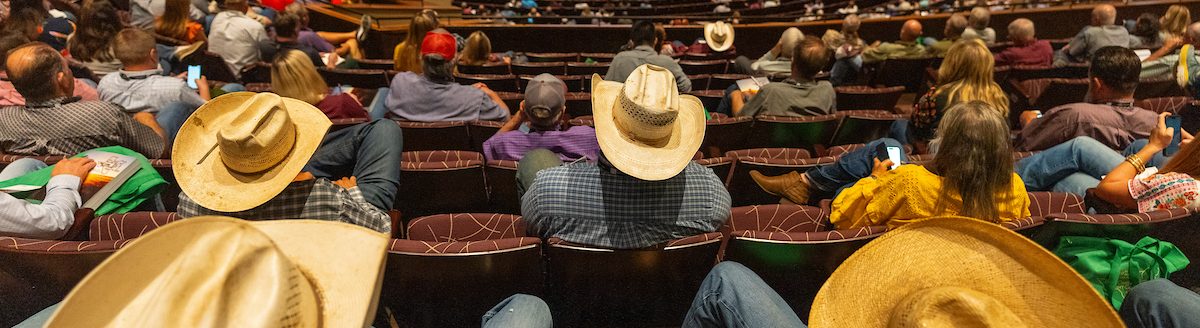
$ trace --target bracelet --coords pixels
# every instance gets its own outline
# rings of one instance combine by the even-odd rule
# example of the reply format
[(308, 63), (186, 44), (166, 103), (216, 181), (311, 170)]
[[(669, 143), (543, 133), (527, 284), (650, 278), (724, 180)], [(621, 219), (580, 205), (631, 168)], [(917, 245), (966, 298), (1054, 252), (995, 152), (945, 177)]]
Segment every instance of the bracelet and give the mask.
[(1125, 158), (1125, 161), (1131, 164), (1135, 169), (1138, 174), (1142, 173), (1145, 169), (1144, 163), (1140, 157), (1136, 154), (1133, 154)]

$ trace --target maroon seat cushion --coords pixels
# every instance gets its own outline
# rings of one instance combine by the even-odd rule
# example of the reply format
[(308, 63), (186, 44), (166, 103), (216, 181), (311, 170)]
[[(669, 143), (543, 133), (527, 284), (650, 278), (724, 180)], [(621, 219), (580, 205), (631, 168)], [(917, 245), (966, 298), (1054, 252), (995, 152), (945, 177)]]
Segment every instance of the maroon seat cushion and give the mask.
[(476, 241), (440, 242), (393, 239), (389, 248), (389, 252), (427, 254), (456, 254), (486, 252), (498, 251), (518, 248), (530, 245), (535, 245), (541, 243), (540, 239), (531, 237), (518, 237), (492, 240)]
[(408, 223), (408, 240), (414, 240), (440, 242), (455, 242), (491, 240), (522, 237), (526, 237), (526, 225), (519, 215), (482, 213), (466, 213), (462, 214), (442, 214), (417, 218)]
[(131, 239), (139, 237), (152, 230), (167, 224), (182, 219), (174, 212), (129, 212), (131, 213), (104, 215), (98, 217), (92, 221), (89, 232), (89, 239), (95, 241)]
[(829, 213), (817, 207), (798, 205), (783, 205), (773, 204), (771, 205), (759, 205), (736, 207), (731, 210), (731, 217), (727, 224), (728, 231), (750, 230), (757, 231), (790, 233), (799, 232), (817, 232), (826, 230), (825, 223)]

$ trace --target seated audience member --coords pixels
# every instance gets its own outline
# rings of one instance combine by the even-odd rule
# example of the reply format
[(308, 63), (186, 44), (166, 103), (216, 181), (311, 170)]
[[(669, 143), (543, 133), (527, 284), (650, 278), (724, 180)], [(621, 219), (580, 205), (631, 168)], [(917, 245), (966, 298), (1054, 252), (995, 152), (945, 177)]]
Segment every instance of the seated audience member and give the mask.
[(492, 64), (510, 63), (511, 59), (507, 57), (500, 58), (492, 53), (492, 49), (490, 39), (481, 31), (475, 31), (469, 35), (463, 48), (457, 64), (468, 66), (480, 66)]
[(402, 149), (400, 128), (392, 121), (378, 120), (326, 133), (332, 122), (307, 102), (267, 93), (248, 93), (238, 92), (217, 98), (198, 109), (180, 131), (180, 142), (175, 145), (173, 170), (182, 191), (177, 212), (182, 217), (220, 215), (252, 220), (272, 220), (300, 218), (346, 222), (386, 233), (391, 231), (391, 221), (387, 212), (392, 208), (399, 183), (399, 166)]
[(691, 82), (680, 66), (670, 57), (659, 54), (654, 47), (662, 41), (655, 39), (654, 24), (649, 21), (639, 21), (633, 25), (630, 38), (635, 47), (630, 50), (622, 51), (615, 56), (604, 78), (606, 81), (617, 82), (625, 81), (632, 72), (642, 65), (649, 64), (664, 68), (670, 71), (673, 75), (679, 92), (687, 92), (692, 90)]
[[(483, 143), (484, 156), (490, 160), (519, 160), (528, 152), (535, 149), (545, 149), (559, 155), (559, 160), (568, 161), (584, 158), (590, 161), (596, 161), (600, 150), (594, 128), (586, 126), (571, 126), (564, 131), (565, 99), (566, 87), (563, 81), (549, 74), (541, 74), (531, 80), (525, 90), (525, 96), (517, 113), (494, 135)], [(523, 131), (522, 126), (527, 123), (528, 131)]]
[(266, 60), (272, 60), (279, 54), (291, 50), (299, 51), (306, 55), (315, 67), (322, 67), (335, 68), (337, 63), (337, 56), (331, 56), (328, 63), (322, 58), (322, 54), (316, 49), (308, 45), (299, 43), (297, 38), (300, 29), (298, 16), (285, 13), (277, 17), (274, 21), (275, 36), (274, 42), (266, 44), (261, 50), (262, 58)]
[(893, 163), (876, 150), (880, 143), (900, 148), (900, 143), (889, 138), (873, 141), (864, 147), (840, 157), (835, 165), (821, 166), (804, 173), (793, 172), (772, 178), (751, 170), (751, 176), (762, 189), (797, 204), (807, 204), (814, 200), (833, 197), (830, 221), (839, 229), (852, 229), (877, 225), (886, 225), (891, 228), (929, 217), (949, 215), (972, 217), (996, 223), (1029, 217), (1029, 202), (1024, 183), (1013, 171), (1013, 158), (1009, 138), (1007, 118), (982, 100), (956, 104), (947, 111), (937, 131), (940, 144), (935, 157), (929, 166), (908, 164), (889, 170)]
[(1132, 328), (1156, 328), (1195, 327), (1200, 321), (1200, 294), (1177, 285), (1166, 279), (1157, 279), (1140, 283), (1130, 289), (1119, 311), (1120, 315), (1127, 327)]
[(329, 119), (356, 118), (369, 118), (368, 114), (359, 101), (350, 93), (343, 93), (331, 94), (330, 88), (317, 70), (303, 53), (297, 50), (288, 50), (276, 56), (271, 68), (271, 85), (273, 92), (281, 96), (297, 99), (313, 105), (324, 113)]
[(115, 56), (111, 46), (117, 33), (123, 29), (117, 10), (109, 0), (95, 0), (84, 3), (78, 26), (79, 30), (69, 39), (67, 47), (69, 53), (72, 58), (82, 63), (98, 76), (102, 77), (120, 69), (120, 63)]
[(0, 107), (0, 151), (7, 154), (28, 155), (56, 155), (69, 156), (91, 149), (108, 146), (121, 146), (138, 152), (150, 158), (159, 158), (165, 155), (164, 134), (151, 113), (136, 113), (132, 117), (124, 112), (122, 107), (104, 101), (82, 101), (77, 97), (72, 97), (75, 81), (65, 59), (53, 48), (41, 43), (31, 43), (10, 51), (5, 65), (8, 71), (8, 78), (16, 89), (26, 100), (26, 105)]
[[(25, 99), (13, 86), (12, 82), (8, 80), (6, 69), (3, 65), (6, 62), (8, 50), (14, 49), (29, 42), (29, 40), (25, 35), (18, 33), (0, 32), (0, 106), (20, 106), (25, 105)], [(83, 100), (99, 100), (99, 93), (88, 83), (76, 78), (74, 81), (74, 96), (80, 97)]]
[[(734, 44), (735, 31), (733, 26), (722, 21), (718, 21), (714, 23), (707, 23), (703, 24), (703, 37), (696, 40), (688, 49), (687, 53), (702, 54), (719, 58), (728, 58), (737, 53)], [(661, 43), (665, 37), (665, 33), (661, 36), (656, 33), (656, 39)]]
[[(6, 193), (0, 192), (0, 235), (23, 238), (44, 239), (61, 239), (74, 223), (74, 212), (83, 204), (78, 191), (81, 183), (96, 164), (88, 158), (69, 158), (58, 162), (51, 173), (51, 178), (45, 187), (45, 198), (40, 204), (34, 204), (14, 197)], [(10, 163), (0, 174), (0, 181), (8, 180), (47, 166), (36, 160), (25, 158)]]
[(1129, 47), (1135, 44), (1135, 41), (1124, 27), (1115, 24), (1116, 20), (1116, 8), (1109, 4), (1096, 5), (1092, 12), (1090, 25), (1084, 28), (1062, 49), (1055, 55), (1054, 66), (1063, 66), (1072, 62), (1079, 63), (1088, 62), (1099, 49), (1110, 46)]
[(249, 7), (246, 0), (226, 0), (222, 11), (218, 13), (212, 21), (208, 38), (210, 51), (219, 54), (230, 67), (234, 74), (239, 74), (246, 67), (262, 60), (260, 49), (271, 44), (271, 40), (262, 24), (245, 14)]
[(1038, 40), (1035, 36), (1035, 26), (1031, 20), (1024, 18), (1018, 18), (1008, 25), (1008, 37), (1012, 44), (994, 56), (996, 66), (1022, 65), (1035, 66), (1051, 66), (1053, 59), (1053, 48), (1048, 40)]
[(351, 32), (336, 32), (314, 31), (309, 27), (310, 17), (304, 3), (294, 2), (285, 6), (285, 13), (295, 15), (300, 19), (300, 30), (297, 37), (297, 42), (323, 53), (335, 52), (339, 56), (360, 60), (366, 58), (362, 53), (360, 45), (366, 41), (374, 21), (370, 15), (362, 15), (359, 28)]
[(181, 12), (188, 20), (201, 21), (205, 20), (205, 14), (201, 9), (194, 6), (191, 1), (186, 0), (182, 1), (164, 0), (134, 0), (129, 2), (129, 22), (132, 27), (147, 30), (152, 30), (156, 29), (156, 24), (168, 15), (174, 16)]
[[(815, 76), (829, 64), (831, 53), (822, 41), (814, 37), (807, 37), (797, 44), (793, 52), (795, 56), (792, 62), (791, 76), (788, 80), (765, 84), (757, 94), (745, 94), (736, 88), (731, 94), (733, 115), (751, 117), (763, 115), (782, 116), (811, 116), (831, 114), (836, 111), (836, 94), (831, 84), (827, 81), (817, 81)], [(749, 97), (748, 103), (743, 101)]]
[(167, 144), (171, 143), (179, 128), (191, 113), (211, 98), (210, 89), (206, 78), (202, 76), (196, 81), (197, 89), (190, 88), (184, 80), (178, 77), (163, 76), (158, 66), (158, 57), (154, 37), (140, 29), (128, 28), (121, 31), (116, 37), (113, 46), (116, 51), (116, 56), (122, 63), (123, 69), (103, 77), (98, 86), (102, 100), (116, 104), (124, 108), (129, 113), (152, 113), (157, 123), (165, 132)]
[(456, 46), (455, 38), (443, 30), (436, 30), (426, 35), (420, 49), (422, 56), (423, 73), (402, 72), (393, 78), (385, 103), (387, 111), (386, 116), (395, 119), (422, 122), (486, 120), (507, 120), (509, 116), (508, 108), (499, 96), (482, 83), (471, 86), (459, 85), (453, 81), (454, 62)]
[(394, 52), (395, 70), (402, 72), (412, 72), (418, 75), (422, 73), (423, 65), (421, 50), (420, 46), (423, 44), (425, 36), (430, 32), (438, 28), (439, 24), (438, 18), (434, 15), (422, 12), (417, 14), (411, 21), (404, 40), (395, 47)]
[(759, 76), (781, 74), (790, 74), (792, 65), (793, 51), (800, 41), (804, 39), (804, 34), (798, 29), (793, 27), (785, 30), (781, 37), (774, 47), (754, 62), (750, 62), (748, 58), (744, 56), (740, 56), (735, 59), (735, 63), (739, 70), (746, 74)]
[(160, 35), (181, 41), (190, 44), (205, 41), (206, 37), (203, 25), (193, 19), (190, 14), (190, 10), (195, 10), (192, 6), (190, 0), (165, 0), (165, 7), (161, 15), (154, 22), (154, 32)]
[(995, 82), (993, 77), (994, 67), (991, 53), (983, 43), (977, 40), (963, 40), (952, 46), (938, 70), (937, 81), (933, 88), (920, 98), (913, 106), (913, 112), (904, 133), (899, 133), (895, 137), (905, 138), (907, 143), (923, 147), (937, 135), (936, 129), (948, 109), (959, 103), (974, 101), (981, 101), (988, 104), (988, 108), (996, 110), (1003, 116), (1009, 116), (1009, 99), (999, 85)]
[(922, 34), (922, 26), (920, 22), (916, 20), (909, 20), (904, 23), (900, 33), (900, 40), (896, 42), (891, 42), (881, 43), (878, 41), (862, 50), (863, 61), (868, 63), (879, 62), (889, 59), (899, 59), (918, 58), (926, 56), (926, 51), (924, 45), (918, 43), (917, 40)]
[(1141, 66), (1135, 53), (1126, 47), (1111, 46), (1100, 49), (1094, 54), (1089, 69), (1089, 93), (1091, 98), (1089, 102), (1068, 104), (1053, 108), (1043, 113), (1039, 111), (1027, 111), (1021, 114), (1023, 126), (1014, 143), (1019, 151), (1043, 150), (1062, 143), (1079, 136), (1088, 136), (1113, 149), (1124, 149), (1134, 140), (1148, 137), (1155, 124), (1156, 113), (1136, 107), (1133, 96), (1138, 83)]
[(996, 40), (995, 30), (988, 26), (990, 21), (990, 11), (985, 7), (975, 7), (970, 12), (968, 18), (968, 25), (962, 34), (963, 39), (982, 39), (986, 45), (990, 46), (994, 44)]
[(963, 33), (967, 26), (967, 19), (959, 14), (952, 14), (947, 20), (943, 38), (935, 42), (927, 48), (930, 55), (937, 57), (945, 57), (947, 51), (962, 37)]
[(1173, 38), (1183, 38), (1187, 34), (1186, 30), (1188, 25), (1192, 23), (1190, 12), (1187, 6), (1179, 5), (1171, 5), (1157, 23), (1159, 30), (1158, 32), (1160, 41)]
[[(1188, 86), (1192, 85), (1191, 81), (1200, 73), (1200, 67), (1192, 67), (1200, 63), (1195, 50), (1196, 45), (1200, 45), (1200, 22), (1188, 26), (1185, 38), (1171, 38), (1142, 62), (1141, 67), (1140, 79), (1151, 79), (1169, 77), (1175, 77), (1181, 81), (1181, 85)], [(1186, 63), (1187, 72), (1178, 70), (1179, 66)], [(1186, 59), (1181, 62), (1181, 58)]]
[(863, 61), (861, 54), (864, 48), (863, 40), (859, 36), (858, 31), (861, 21), (857, 15), (848, 15), (843, 20), (842, 31), (827, 30), (821, 38), (830, 49), (834, 49), (834, 56), (836, 60), (830, 71), (830, 81), (835, 87), (856, 82)]
[(1155, 13), (1142, 13), (1135, 22), (1132, 29), (1128, 29), (1133, 43), (1130, 47), (1141, 48), (1147, 48), (1152, 49), (1161, 47), (1166, 39), (1178, 37), (1173, 34), (1168, 34), (1169, 38), (1163, 38), (1163, 34), (1159, 34), (1161, 29), (1160, 24), (1161, 19)]
[[(55, 9), (50, 1), (28, 0), (5, 1), (4, 20), (5, 29), (12, 28), (16, 30), (24, 31), (30, 40), (43, 42), (62, 52), (66, 47), (68, 38), (77, 31), (74, 17), (70, 17), (64, 12)], [(79, 7), (75, 2), (63, 5)]]
[(632, 72), (624, 83), (601, 81), (593, 77), (592, 99), (597, 138), (601, 147), (600, 159), (596, 163), (584, 162), (561, 165), (558, 155), (545, 151), (529, 152), (518, 165), (520, 172), (537, 172), (519, 177), (518, 184), (525, 191), (522, 197), (522, 213), (531, 234), (545, 238), (557, 237), (569, 242), (602, 247), (625, 249), (648, 247), (671, 240), (714, 231), (724, 223), (730, 214), (730, 195), (712, 170), (691, 161), (701, 142), (705, 124), (703, 105), (692, 95), (678, 95), (673, 75), (668, 69), (644, 64)]

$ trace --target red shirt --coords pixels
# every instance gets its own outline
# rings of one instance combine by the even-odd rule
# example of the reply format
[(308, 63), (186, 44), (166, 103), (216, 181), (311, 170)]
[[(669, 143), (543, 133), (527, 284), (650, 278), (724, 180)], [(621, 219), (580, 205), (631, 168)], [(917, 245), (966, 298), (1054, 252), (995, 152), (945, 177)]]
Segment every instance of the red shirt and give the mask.
[(369, 116), (362, 106), (358, 101), (348, 94), (343, 93), (335, 95), (329, 95), (315, 105), (318, 108), (330, 119), (355, 118), (368, 118)]
[(1014, 45), (1005, 49), (995, 56), (995, 66), (1019, 65), (1036, 66), (1049, 66), (1052, 64), (1053, 50), (1049, 41), (1045, 40), (1037, 40), (1025, 45)]

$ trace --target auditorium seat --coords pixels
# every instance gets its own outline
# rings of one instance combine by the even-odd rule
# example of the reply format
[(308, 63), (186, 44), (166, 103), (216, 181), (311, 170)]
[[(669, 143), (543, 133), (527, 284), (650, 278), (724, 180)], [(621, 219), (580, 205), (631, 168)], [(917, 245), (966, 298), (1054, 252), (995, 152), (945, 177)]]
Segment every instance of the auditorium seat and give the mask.
[(897, 120), (906, 118), (904, 116), (887, 112), (873, 111), (839, 111), (838, 115), (843, 116), (840, 124), (829, 145), (833, 146), (849, 144), (864, 143), (886, 137), (890, 134), (893, 125)]
[(525, 53), (530, 62), (574, 62), (579, 60), (579, 53)]
[(359, 68), (363, 69), (386, 70), (390, 70), (394, 68), (395, 62), (391, 59), (359, 59), (357, 60)]
[(823, 154), (836, 132), (841, 121), (841, 116), (834, 114), (829, 115), (800, 117), (770, 116), (759, 116), (752, 126), (746, 147), (751, 148), (803, 148), (814, 154)]
[(746, 143), (753, 121), (752, 117), (736, 117), (714, 118), (707, 121), (704, 137), (700, 150), (705, 153), (706, 157), (718, 157), (723, 156), (726, 152), (745, 148)]
[(407, 239), (434, 242), (469, 242), (521, 237), (526, 237), (526, 224), (519, 215), (487, 213), (458, 213), (456, 214), (441, 214), (422, 217), (411, 220), (407, 225)]
[(734, 162), (734, 158), (725, 156), (716, 157), (693, 160), (698, 164), (713, 170), (715, 176), (724, 181), (728, 178), (728, 176), (731, 171)]
[(875, 88), (867, 86), (846, 86), (835, 88), (836, 93), (837, 111), (850, 110), (882, 110), (890, 112), (895, 112), (895, 107), (904, 91), (906, 89), (902, 86)]
[(520, 104), (523, 100), (524, 94), (519, 92), (496, 91), (497, 96), (499, 96), (509, 110), (510, 115), (515, 113), (519, 108)]
[(521, 214), (521, 200), (518, 194), (516, 175), (518, 162), (509, 160), (488, 160), (485, 168), (485, 172), (489, 201), (489, 210), (499, 213)]
[[(159, 194), (159, 198), (162, 202), (163, 208), (155, 210), (171, 211), (175, 211), (179, 203), (179, 195), (182, 192), (174, 175), (173, 163), (171, 159), (149, 159), (150, 164), (167, 183)], [(144, 208), (147, 206), (152, 205), (153, 201), (148, 201), (138, 208)]]
[(495, 64), (473, 65), (456, 65), (457, 72), (461, 74), (484, 75), (505, 75), (510, 74), (509, 64), (496, 63)]
[[(586, 83), (590, 86), (591, 80), (591, 76), (573, 75), (555, 75), (555, 77), (562, 81), (566, 87), (568, 92), (583, 92), (584, 90), (583, 84)], [(537, 76), (535, 75), (520, 75), (517, 81), (519, 85), (519, 88), (523, 93), (529, 82)]]
[(553, 237), (547, 242), (546, 257), (548, 280), (547, 298), (556, 326), (573, 327), (653, 326), (658, 327), (678, 325), (686, 313), (702, 281), (713, 266), (722, 238), (720, 233), (715, 232), (680, 239), (647, 249), (616, 250), (569, 243)]
[(138, 238), (147, 233), (162, 226), (183, 219), (174, 212), (128, 212), (130, 213), (104, 215), (96, 217), (89, 226), (88, 234), (90, 240), (122, 240)]
[(1193, 99), (1187, 95), (1183, 97), (1165, 97), (1142, 99), (1135, 102), (1135, 106), (1141, 108), (1159, 113), (1167, 112), (1176, 113), (1181, 109), (1187, 106)]
[(322, 67), (317, 70), (330, 86), (343, 85), (349, 85), (357, 88), (376, 89), (389, 86), (390, 82), (384, 70), (326, 68)]
[(615, 53), (580, 53), (580, 60), (583, 61), (587, 59), (591, 59), (598, 62), (610, 63), (615, 56)]
[(597, 74), (602, 77), (606, 75), (608, 68), (609, 70), (610, 63), (606, 62), (588, 63), (580, 62), (567, 62), (566, 74), (571, 75), (582, 75), (586, 76), (589, 84), (590, 84), (590, 80), (593, 74)]
[(1029, 106), (1029, 109), (1033, 109), (1045, 111), (1061, 105), (1079, 102), (1082, 102), (1088, 91), (1089, 83), (1087, 79), (1078, 79), (1046, 78), (1044, 79), (1033, 79), (1020, 82), (1017, 86), (1021, 96), (1023, 96)]
[(723, 74), (727, 72), (728, 60), (681, 60), (678, 62), (686, 75), (710, 74)]
[(930, 66), (931, 59), (927, 58), (917, 58), (915, 59), (888, 59), (879, 64), (871, 80), (870, 85), (890, 87), (897, 86), (901, 86), (905, 87), (905, 92), (917, 92), (924, 88), (925, 78), (925, 69)]
[(537, 75), (545, 73), (556, 75), (562, 75), (566, 74), (566, 63), (561, 61), (557, 61), (555, 62), (541, 62), (515, 63), (511, 64), (510, 69), (514, 75)]
[(406, 219), (427, 215), (443, 213), (483, 212), (487, 210), (488, 200), (483, 168), (485, 163), (481, 153), (467, 151), (406, 151), (400, 164), (402, 177), (394, 207), (399, 210)]
[(711, 74), (707, 89), (716, 90), (725, 90), (731, 86), (736, 85), (738, 80), (751, 78), (752, 76), (744, 74)]
[(1167, 78), (1150, 79), (1140, 80), (1135, 90), (1134, 98), (1139, 100), (1144, 99), (1166, 97), (1183, 97), (1190, 96), (1184, 89), (1180, 87), (1174, 77), (1165, 77)]
[(271, 83), (271, 70), (272, 64), (267, 62), (257, 62), (243, 68), (240, 74), (242, 84), (256, 83)]
[(403, 147), (405, 151), (457, 150), (472, 150), (473, 148), (469, 135), (467, 122), (459, 121), (429, 122), (396, 121), (402, 129), (403, 137)]
[(573, 92), (569, 92), (565, 97), (566, 99), (567, 113), (572, 117), (588, 116), (592, 115), (592, 105), (590, 92), (581, 92), (577, 93)]
[(497, 133), (504, 124), (504, 122), (494, 121), (477, 121), (469, 122), (468, 131), (473, 151), (483, 152), (483, 143)]
[(518, 92), (519, 90), (515, 75), (503, 74), (455, 74), (454, 76), (457, 83), (464, 85), (473, 85), (476, 83), (482, 83), (486, 85), (494, 91), (501, 92)]
[(802, 173), (815, 167), (834, 163), (834, 159), (830, 157), (810, 158), (801, 158), (799, 154), (791, 158), (765, 158), (749, 156), (759, 150), (751, 149), (731, 152), (726, 155), (736, 159), (730, 174), (726, 182), (726, 186), (732, 198), (733, 206), (740, 206), (766, 204), (777, 204), (780, 200), (780, 196), (773, 196), (762, 190), (750, 177), (749, 172), (754, 170), (768, 176), (782, 175), (793, 171)]

